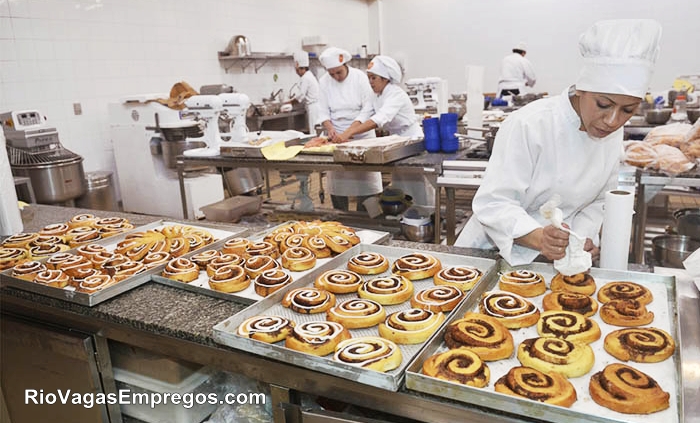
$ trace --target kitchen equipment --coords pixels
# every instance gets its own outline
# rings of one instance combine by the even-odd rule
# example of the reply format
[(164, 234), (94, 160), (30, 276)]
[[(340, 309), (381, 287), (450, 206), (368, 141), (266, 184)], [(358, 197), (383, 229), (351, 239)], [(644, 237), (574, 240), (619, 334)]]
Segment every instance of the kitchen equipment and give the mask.
[(422, 139), (403, 137), (395, 135), (390, 135), (392, 136), (355, 140), (337, 145), (333, 152), (334, 162), (341, 162), (375, 164), (380, 164), (387, 163), (418, 154), (424, 150), (424, 144)]
[(695, 240), (700, 241), (700, 208), (685, 208), (674, 211), (673, 215), (676, 221), (678, 234), (691, 237)]
[(687, 112), (687, 116), (691, 124), (693, 124), (697, 121), (699, 116), (700, 116), (700, 108), (689, 108), (685, 111)]
[(645, 118), (647, 123), (655, 125), (662, 125), (667, 123), (671, 116), (672, 109), (650, 109), (645, 112)]
[(408, 240), (416, 242), (431, 242), (434, 238), (434, 232), (435, 228), (434, 219), (434, 215), (431, 208), (416, 206), (412, 206), (405, 211), (401, 218), (400, 223), (402, 233)]
[(250, 43), (247, 37), (242, 35), (236, 35), (230, 39), (226, 52), (231, 56), (236, 57), (246, 57), (251, 55), (251, 48)]
[(119, 211), (118, 205), (116, 199), (113, 183), (113, 173), (105, 171), (86, 172), (85, 179), (87, 188), (86, 193), (76, 200), (76, 206), (78, 207), (96, 210), (115, 211)]
[[(199, 141), (192, 141), (187, 138), (201, 138), (204, 134), (199, 123), (193, 120), (183, 120), (158, 125), (158, 129), (162, 135), (162, 139), (157, 138), (159, 141), (160, 153), (167, 168), (172, 169), (176, 169), (177, 156), (182, 155), (186, 150), (205, 147), (206, 143)], [(203, 170), (207, 168), (200, 166), (197, 167), (189, 166), (185, 168), (188, 172)]]
[(447, 81), (438, 77), (427, 77), (425, 78), (414, 78), (410, 79), (405, 82), (407, 92), (413, 104), (416, 113), (420, 113), (439, 114), (448, 112), (448, 94)]
[(71, 201), (85, 193), (86, 187), (84, 179), (83, 158), (62, 146), (56, 128), (48, 125), (42, 115), (37, 110), (27, 110), (0, 114), (0, 119), (7, 142), (6, 147), (13, 175), (26, 177), (30, 178), (34, 191), (37, 203), (51, 204), (60, 203)]
[(683, 261), (691, 254), (700, 247), (700, 241), (696, 241), (688, 236), (678, 235), (663, 235), (652, 238), (652, 248), (655, 261), (664, 267), (683, 268)]
[(386, 187), (383, 191), (380, 197), (380, 206), (384, 215), (397, 215), (403, 212), (412, 205), (412, 197), (406, 194), (400, 189), (392, 187)]
[(205, 143), (205, 147), (186, 150), (183, 154), (187, 156), (198, 157), (209, 157), (219, 155), (219, 149), (223, 141), (220, 134), (219, 127), (219, 118), (223, 110), (223, 101), (221, 97), (217, 95), (197, 95), (189, 97), (185, 102), (188, 113), (193, 113), (196, 121), (204, 127), (204, 133), (202, 137), (187, 138), (187, 141)]

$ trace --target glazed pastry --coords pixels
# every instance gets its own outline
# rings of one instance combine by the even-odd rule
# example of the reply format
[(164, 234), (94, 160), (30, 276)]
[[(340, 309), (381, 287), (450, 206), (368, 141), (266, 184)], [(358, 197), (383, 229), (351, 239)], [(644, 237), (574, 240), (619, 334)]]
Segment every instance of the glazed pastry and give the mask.
[(380, 324), (378, 328), (380, 336), (390, 340), (398, 344), (418, 344), (427, 340), (442, 324), (445, 320), (444, 314), (440, 312), (435, 312), (414, 308), (395, 312), (386, 317), (385, 322)]
[(511, 292), (503, 291), (491, 291), (483, 294), (479, 304), (480, 313), (496, 318), (509, 329), (515, 329), (533, 326), (539, 321), (540, 312), (536, 306), (525, 298)]
[(434, 286), (422, 290), (414, 294), (411, 300), (411, 307), (427, 310), (434, 312), (448, 312), (453, 310), (462, 300), (465, 296), (464, 292), (458, 288), (446, 285), (444, 286)]
[(283, 253), (288, 249), (298, 247), (302, 247), (305, 239), (309, 237), (309, 234), (295, 233), (297, 234), (292, 234), (284, 238), (284, 239), (279, 245), (280, 252)]
[(195, 235), (201, 239), (204, 247), (214, 242), (215, 240), (214, 236), (208, 231), (202, 228), (194, 227), (186, 227), (186, 235)]
[(223, 254), (219, 256), (212, 259), (209, 263), (206, 268), (206, 274), (210, 277), (215, 273), (217, 269), (228, 265), (241, 266), (245, 265), (246, 261), (243, 257), (235, 254)]
[(40, 234), (30, 245), (34, 246), (39, 245), (45, 244), (52, 245), (65, 245), (64, 242), (63, 237), (54, 235), (44, 235)]
[(240, 292), (248, 287), (251, 282), (243, 267), (239, 265), (228, 265), (219, 268), (209, 277), (208, 284), (211, 289), (216, 291), (228, 293)]
[(581, 376), (589, 372), (593, 366), (595, 361), (593, 349), (587, 344), (579, 343), (574, 343), (563, 339), (555, 338), (532, 338), (524, 340), (518, 347), (517, 358), (523, 366), (534, 368), (544, 373), (556, 372), (568, 378), (572, 378)]
[(116, 256), (124, 257), (124, 256), (107, 251), (102, 253), (97, 253), (90, 258), (94, 268), (99, 269), (103, 269), (104, 264), (110, 261)]
[(144, 272), (148, 269), (146, 267), (142, 262), (129, 261), (119, 266), (118, 266), (117, 270), (112, 277), (115, 282), (119, 282), (130, 277), (132, 277)]
[(173, 258), (169, 253), (165, 252), (150, 252), (143, 258), (142, 262), (147, 269), (151, 269), (151, 268), (166, 264)]
[(48, 269), (38, 273), (33, 280), (33, 282), (43, 285), (58, 288), (63, 288), (67, 286), (69, 282), (69, 278), (62, 270), (56, 270)]
[(654, 318), (654, 313), (648, 310), (644, 304), (637, 300), (611, 300), (601, 306), (600, 313), (600, 317), (604, 322), (612, 325), (628, 327), (643, 326), (651, 323)]
[(598, 300), (602, 303), (606, 303), (612, 300), (619, 299), (626, 299), (637, 300), (644, 305), (651, 303), (653, 299), (652, 293), (645, 287), (637, 283), (631, 282), (617, 281), (619, 282), (611, 282), (601, 287), (597, 294)]
[(57, 263), (55, 263), (54, 268), (58, 270), (62, 270), (67, 275), (72, 278), (79, 270), (83, 269), (85, 270), (94, 268), (91, 262), (84, 257), (77, 255), (71, 255), (71, 256)]
[(560, 310), (576, 312), (588, 317), (594, 316), (598, 309), (598, 304), (596, 300), (589, 296), (583, 294), (564, 291), (546, 293), (543, 299), (543, 308), (545, 311), (554, 310)]
[(211, 263), (211, 261), (220, 256), (220, 252), (217, 250), (210, 249), (212, 250), (205, 250), (194, 255), (190, 257), (190, 260), (198, 266), (200, 270), (206, 270), (207, 266)]
[(348, 329), (355, 329), (371, 327), (377, 325), (386, 319), (386, 311), (382, 305), (374, 301), (366, 299), (354, 298), (345, 301), (329, 309), (327, 313), (327, 320), (334, 322), (340, 323)]
[(275, 259), (279, 258), (280, 256), (279, 250), (273, 244), (263, 241), (255, 242), (250, 244), (246, 250), (245, 255), (249, 258), (255, 256), (259, 256), (263, 255), (265, 256), (269, 256)]
[(115, 280), (108, 275), (102, 274), (96, 274), (87, 277), (81, 281), (76, 288), (76, 291), (87, 294), (92, 294), (110, 286), (114, 284)]
[(221, 252), (224, 254), (233, 254), (241, 256), (245, 255), (248, 248), (252, 243), (251, 241), (245, 238), (238, 237), (227, 240), (221, 248)]
[(348, 261), (347, 266), (348, 269), (362, 275), (373, 275), (382, 273), (388, 270), (389, 266), (388, 260), (382, 255), (378, 253), (368, 252), (363, 252), (354, 256)]
[(577, 293), (589, 296), (594, 294), (597, 288), (594, 278), (588, 273), (580, 273), (569, 276), (562, 275), (561, 273), (557, 273), (553, 278), (550, 285), (550, 289), (553, 291), (561, 291)]
[(274, 269), (269, 269), (264, 271), (255, 278), (254, 285), (255, 292), (259, 295), (265, 297), (275, 292), (292, 282), (292, 278), (286, 271), (276, 268)]
[(334, 356), (334, 360), (353, 366), (361, 367), (381, 372), (386, 372), (398, 368), (401, 364), (403, 359), (401, 351), (397, 345), (391, 341), (383, 338), (375, 337), (361, 337), (357, 338), (351, 338), (341, 342), (337, 347)]
[(316, 278), (314, 286), (320, 289), (324, 289), (332, 293), (341, 294), (352, 293), (357, 292), (363, 281), (362, 277), (353, 271), (340, 269), (335, 269), (324, 272)]
[(514, 343), (512, 335), (506, 327), (499, 321), (492, 317), (477, 313), (466, 313), (462, 319), (456, 320), (448, 325), (445, 330), (444, 337), (445, 342), (450, 349), (456, 348), (465, 347), (479, 355), (483, 361), (494, 361), (510, 357), (514, 350)]
[(424, 374), (440, 379), (480, 388), (488, 385), (490, 378), (490, 370), (486, 363), (474, 352), (466, 348), (456, 348), (431, 356), (423, 363), (422, 368)]
[(675, 351), (676, 345), (671, 335), (660, 329), (652, 327), (646, 328), (629, 328), (617, 330), (610, 333), (604, 338), (604, 348), (609, 354), (618, 359), (624, 361), (632, 361), (644, 363), (654, 363), (663, 361), (672, 356)]
[(128, 219), (123, 218), (119, 217), (107, 217), (105, 218), (101, 218), (96, 221), (95, 224), (96, 227), (103, 227), (107, 226), (116, 227), (126, 227), (130, 226), (134, 227), (130, 223)]
[(358, 294), (360, 298), (370, 299), (384, 305), (400, 304), (408, 300), (413, 295), (414, 289), (412, 282), (403, 276), (393, 274), (389, 276), (378, 277), (365, 281), (358, 290)]
[(359, 244), (361, 240), (354, 230), (346, 226), (340, 225), (336, 225), (335, 227), (331, 227), (323, 230), (325, 232), (334, 235), (338, 235), (346, 239), (352, 246)]
[(285, 307), (289, 308), (294, 311), (299, 313), (308, 314), (320, 313), (325, 312), (335, 304), (335, 295), (326, 291), (313, 288), (298, 288), (292, 290), (286, 294), (281, 303)]
[(303, 239), (302, 246), (310, 250), (318, 259), (331, 257), (332, 251), (327, 244), (325, 239), (317, 234), (313, 236), (308, 236)]
[(2, 242), (2, 246), (6, 248), (16, 248), (29, 249), (35, 240), (39, 237), (39, 233), (17, 233), (9, 237)]
[(454, 286), (463, 291), (469, 291), (480, 280), (483, 275), (482, 271), (476, 268), (468, 266), (450, 266), (452, 267), (443, 268), (433, 276), (434, 284), (437, 285), (449, 285)]
[(64, 252), (70, 249), (70, 247), (64, 244), (39, 244), (33, 246), (29, 248), (28, 252), (28, 256), (35, 260), (40, 259), (46, 258), (58, 253)]
[(601, 332), (597, 322), (578, 313), (565, 311), (547, 311), (542, 313), (537, 325), (537, 330), (540, 336), (545, 337), (554, 337), (568, 340), (572, 342), (589, 343), (596, 341), (601, 337)]
[(97, 230), (100, 235), (100, 238), (108, 238), (115, 235), (125, 232), (134, 228), (134, 226), (128, 223), (122, 224), (114, 224), (110, 225), (96, 226)]
[(339, 323), (322, 321), (312, 321), (298, 324), (294, 328), (291, 335), (285, 339), (285, 346), (294, 350), (318, 356), (325, 356), (334, 352), (336, 347), (340, 342), (351, 338), (350, 332)]
[(77, 248), (76, 253), (81, 256), (82, 256), (91, 261), (93, 256), (103, 253), (108, 252), (107, 248), (99, 244), (87, 244), (81, 246)]
[(204, 239), (199, 235), (194, 233), (187, 233), (184, 237), (185, 240), (189, 243), (189, 247), (188, 251), (194, 251), (206, 245), (206, 243)]
[(110, 258), (103, 263), (101, 269), (106, 273), (112, 276), (117, 272), (120, 267), (126, 263), (131, 262), (126, 256), (119, 254), (113, 254)]
[(184, 237), (179, 237), (175, 238), (170, 238), (170, 254), (174, 257), (179, 257), (186, 254), (190, 251), (190, 244), (188, 240)]
[(263, 239), (263, 241), (271, 243), (274, 246), (279, 250), (282, 243), (286, 237), (290, 236), (294, 232), (278, 231), (280, 232), (275, 231), (267, 235)]
[(39, 231), (39, 235), (56, 236), (62, 237), (70, 228), (67, 224), (63, 223), (59, 223), (57, 224), (49, 224)]
[(494, 386), (496, 392), (559, 406), (566, 407), (570, 407), (577, 399), (577, 395), (574, 387), (566, 378), (555, 372), (544, 373), (538, 370), (526, 367), (514, 367), (505, 375), (497, 380)]
[(240, 336), (249, 338), (268, 343), (274, 343), (283, 340), (292, 333), (295, 323), (287, 318), (276, 316), (254, 316), (247, 319), (238, 327), (237, 334)]
[(175, 258), (169, 261), (162, 273), (164, 277), (186, 283), (191, 282), (197, 279), (199, 275), (199, 267), (191, 261), (185, 258), (179, 257), (181, 258)]
[(340, 254), (348, 250), (353, 247), (353, 244), (344, 237), (338, 234), (331, 233), (322, 233), (320, 236), (324, 238), (325, 242), (332, 251), (337, 254)]
[(93, 268), (89, 268), (87, 269), (76, 269), (71, 277), (70, 276), (69, 285), (73, 286), (77, 288), (85, 279), (91, 276), (100, 275), (105, 274), (101, 270)]
[(506, 291), (512, 292), (524, 297), (535, 297), (544, 293), (546, 289), (545, 281), (542, 275), (528, 270), (514, 270), (503, 274), (502, 273), (499, 279), (499, 289)]
[(70, 253), (64, 252), (62, 253), (56, 254), (48, 258), (45, 263), (48, 269), (57, 269), (57, 265), (62, 262), (68, 260), (72, 260), (76, 257), (81, 257)]
[(403, 256), (395, 261), (392, 266), (392, 273), (404, 276), (410, 280), (419, 280), (429, 278), (431, 277), (441, 270), (441, 263), (434, 256), (427, 254), (415, 252), (411, 254)]
[(64, 236), (65, 240), (66, 240), (71, 248), (76, 248), (82, 245), (93, 243), (101, 238), (101, 237), (97, 229), (89, 226), (80, 226), (70, 229)]
[(289, 247), (284, 252), (281, 259), (283, 267), (290, 270), (299, 272), (311, 269), (316, 265), (316, 258), (311, 251), (304, 247)]
[(17, 265), (12, 268), (12, 276), (24, 280), (31, 281), (35, 278), (37, 274), (47, 269), (45, 265), (38, 261), (26, 261), (22, 263)]
[(262, 273), (268, 270), (277, 269), (282, 268), (278, 261), (269, 256), (253, 256), (244, 261), (244, 268), (251, 279), (255, 279)]
[(68, 226), (72, 228), (81, 227), (91, 227), (95, 225), (99, 219), (91, 214), (85, 213), (83, 214), (79, 214), (72, 217), (67, 223)]
[(26, 261), (29, 261), (29, 254), (28, 250), (20, 248), (16, 248), (0, 247), (0, 270), (3, 270), (11, 268)]
[(656, 381), (646, 374), (632, 367), (618, 363), (612, 363), (591, 377), (589, 385), (589, 392), (592, 398), (597, 404), (618, 412), (628, 414), (649, 414), (669, 408), (670, 395), (661, 388)]

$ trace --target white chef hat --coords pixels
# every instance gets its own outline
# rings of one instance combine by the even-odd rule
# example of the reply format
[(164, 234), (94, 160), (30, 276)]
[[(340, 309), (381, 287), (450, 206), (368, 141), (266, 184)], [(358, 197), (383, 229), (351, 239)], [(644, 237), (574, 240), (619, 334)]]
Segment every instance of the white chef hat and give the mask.
[(659, 23), (652, 19), (604, 20), (596, 23), (579, 37), (579, 48), (585, 62), (575, 87), (579, 90), (615, 94), (620, 94), (643, 98), (648, 89), (654, 65), (659, 53), (659, 45), (662, 29)]
[(521, 41), (517, 43), (515, 47), (512, 48), (515, 50), (520, 50), (526, 52), (527, 50), (527, 44), (523, 41)]
[(329, 47), (323, 51), (319, 58), (322, 65), (327, 69), (335, 68), (349, 62), (352, 58), (351, 54), (347, 51), (336, 47)]
[(391, 57), (382, 55), (378, 55), (373, 58), (367, 67), (367, 72), (369, 72), (384, 78), (388, 79), (393, 83), (400, 83), (402, 76), (402, 72), (398, 63)]
[(307, 52), (305, 51), (296, 51), (293, 53), (293, 57), (295, 62), (298, 67), (309, 67), (309, 57)]

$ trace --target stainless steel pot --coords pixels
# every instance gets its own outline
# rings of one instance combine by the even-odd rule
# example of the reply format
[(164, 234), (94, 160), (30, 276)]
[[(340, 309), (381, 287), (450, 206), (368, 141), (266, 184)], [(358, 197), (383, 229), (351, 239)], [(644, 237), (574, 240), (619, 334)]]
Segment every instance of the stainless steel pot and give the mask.
[[(184, 151), (190, 149), (206, 147), (206, 143), (199, 141), (161, 141), (160, 145), (162, 150), (163, 160), (166, 166), (172, 169), (176, 168), (176, 157), (183, 154)], [(184, 169), (190, 171), (203, 168), (201, 166), (193, 167), (189, 166)]]
[(691, 254), (700, 247), (700, 241), (693, 240), (689, 237), (680, 235), (661, 235), (652, 239), (652, 246), (654, 258), (656, 262), (665, 267), (683, 268), (683, 261)]
[(23, 165), (12, 166), (12, 173), (16, 176), (22, 176), (30, 178), (37, 203), (46, 204), (51, 204), (60, 203), (75, 199), (83, 195), (87, 190), (82, 162), (83, 162), (83, 157), (76, 157), (68, 160), (47, 164), (41, 164)]
[(231, 195), (236, 195), (245, 194), (262, 187), (263, 183), (263, 179), (261, 171), (259, 169), (247, 168), (237, 168), (225, 172), (225, 177), (224, 182)]
[(673, 215), (677, 224), (677, 230), (680, 235), (688, 236), (696, 240), (700, 241), (700, 208), (685, 208), (674, 211)]

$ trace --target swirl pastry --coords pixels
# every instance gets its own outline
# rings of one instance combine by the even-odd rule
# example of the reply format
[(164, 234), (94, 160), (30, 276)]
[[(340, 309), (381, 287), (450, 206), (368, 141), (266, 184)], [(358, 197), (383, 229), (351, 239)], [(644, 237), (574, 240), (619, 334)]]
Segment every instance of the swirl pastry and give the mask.
[(280, 253), (278, 249), (273, 244), (263, 241), (251, 243), (246, 250), (245, 256), (249, 257), (265, 255), (263, 256), (269, 256), (275, 259), (280, 258)]
[(208, 245), (214, 242), (215, 240), (214, 236), (210, 232), (205, 230), (201, 228), (193, 227), (186, 227), (186, 235), (194, 235), (198, 237), (202, 240), (204, 246)]
[(291, 235), (294, 232), (289, 232), (282, 230), (284, 231), (275, 231), (267, 235), (263, 239), (263, 241), (268, 242), (275, 246), (279, 250), (282, 243), (286, 237)]
[(606, 323), (617, 326), (631, 327), (647, 325), (653, 321), (654, 317), (654, 313), (648, 310), (644, 304), (637, 300), (612, 300), (602, 305), (599, 313), (602, 320)]
[(113, 227), (125, 227), (130, 226), (134, 227), (130, 223), (128, 219), (123, 218), (119, 217), (108, 217), (104, 218), (100, 218), (95, 222), (95, 226), (100, 227), (110, 226)]
[(604, 340), (604, 348), (609, 354), (618, 359), (624, 361), (632, 361), (644, 363), (654, 363), (663, 361), (672, 356), (675, 351), (676, 345), (671, 335), (660, 329), (652, 327), (646, 328), (627, 328), (614, 331), (608, 334)]
[(76, 248), (82, 245), (93, 243), (101, 238), (101, 237), (97, 229), (87, 226), (81, 226), (70, 229), (64, 236), (65, 240), (66, 240), (71, 248)]
[(651, 303), (653, 299), (652, 293), (645, 287), (639, 284), (632, 282), (619, 281), (606, 284), (598, 290), (597, 298), (602, 303), (606, 303), (612, 300), (636, 300), (645, 305)]
[(201, 270), (206, 270), (207, 266), (211, 263), (211, 261), (220, 256), (220, 251), (211, 249), (209, 250), (205, 250), (194, 255), (190, 257), (190, 260), (196, 264)]
[(291, 334), (296, 323), (286, 318), (278, 316), (254, 316), (247, 319), (237, 328), (237, 335), (268, 343), (274, 343), (283, 340)]
[(259, 295), (265, 297), (275, 292), (292, 282), (292, 277), (285, 270), (274, 268), (276, 269), (269, 269), (264, 271), (255, 278), (254, 285), (255, 292)]
[(113, 276), (119, 269), (123, 265), (132, 261), (125, 256), (120, 254), (113, 254), (110, 258), (103, 263), (101, 269), (106, 273)]
[(39, 232), (40, 235), (53, 236), (57, 236), (61, 237), (71, 228), (67, 224), (63, 223), (59, 223), (57, 224), (50, 224), (41, 229)]
[(88, 270), (93, 268), (92, 262), (84, 257), (77, 255), (70, 255), (72, 256), (55, 264), (54, 269), (61, 270), (70, 277), (74, 277), (80, 270)]
[(514, 350), (514, 343), (512, 335), (506, 327), (499, 321), (492, 317), (477, 313), (466, 313), (462, 319), (456, 320), (448, 325), (445, 330), (444, 337), (445, 342), (450, 349), (456, 348), (465, 347), (479, 355), (483, 361), (494, 361), (510, 357)]
[(589, 296), (582, 294), (565, 291), (549, 292), (543, 298), (543, 308), (545, 311), (554, 310), (561, 310), (579, 313), (586, 317), (591, 317), (598, 311), (598, 304), (596, 300)]
[(49, 257), (55, 254), (67, 251), (70, 247), (64, 244), (38, 244), (29, 248), (28, 255), (33, 259), (40, 259), (44, 258)]
[(474, 352), (466, 348), (456, 348), (431, 356), (423, 363), (422, 368), (424, 374), (440, 379), (480, 388), (488, 385), (490, 378), (490, 370), (486, 363)]
[(386, 319), (386, 312), (383, 306), (375, 301), (364, 299), (354, 298), (343, 302), (329, 309), (327, 313), (327, 320), (334, 322), (340, 323), (348, 329), (355, 329), (371, 327), (377, 325)]
[(68, 226), (72, 228), (81, 227), (91, 227), (95, 225), (99, 219), (95, 216), (87, 213), (82, 213), (84, 214), (79, 214), (72, 217), (67, 223)]
[(106, 238), (125, 232), (134, 228), (133, 224), (127, 223), (120, 224), (116, 224), (98, 225), (96, 227), (101, 238)]
[(124, 257), (122, 255), (113, 253), (108, 251), (101, 253), (97, 253), (91, 257), (90, 261), (93, 263), (93, 267), (97, 269), (103, 269), (104, 264), (110, 261), (116, 256)]
[(352, 246), (359, 244), (361, 241), (360, 237), (356, 234), (355, 230), (354, 230), (346, 226), (340, 225), (333, 228), (325, 229), (323, 230), (327, 232), (334, 235), (338, 235), (346, 239)]
[(327, 258), (332, 256), (332, 250), (328, 246), (325, 239), (323, 237), (316, 235), (311, 236), (303, 238), (302, 246), (308, 249), (319, 259), (323, 258)]
[(45, 263), (48, 269), (57, 269), (57, 265), (63, 261), (75, 259), (76, 255), (65, 252), (61, 252), (63, 253), (56, 254), (48, 258)]
[(371, 299), (383, 305), (390, 305), (403, 303), (413, 296), (414, 288), (412, 282), (403, 276), (393, 274), (388, 276), (381, 276), (365, 281), (358, 290), (358, 294), (360, 298)]
[(503, 291), (491, 291), (483, 294), (479, 304), (479, 309), (481, 313), (496, 318), (509, 329), (515, 329), (533, 326), (539, 321), (540, 312), (536, 306), (525, 298), (511, 292)]
[(574, 387), (566, 378), (558, 373), (554, 372), (545, 373), (532, 368), (519, 366), (511, 369), (508, 373), (497, 380), (494, 386), (496, 392), (513, 396), (565, 407), (570, 407), (577, 399), (577, 395)]
[(670, 395), (661, 388), (655, 380), (646, 374), (632, 367), (618, 363), (612, 363), (591, 377), (589, 385), (589, 392), (592, 398), (597, 404), (621, 413), (632, 414), (649, 414), (669, 408)]
[(148, 270), (142, 262), (129, 261), (119, 266), (113, 276), (112, 276), (115, 282), (119, 282), (130, 277), (135, 276)]
[(0, 247), (0, 270), (8, 269), (29, 260), (29, 254), (26, 249), (18, 248)]
[(553, 291), (561, 291), (577, 293), (589, 296), (594, 294), (597, 288), (594, 278), (588, 273), (580, 273), (570, 276), (566, 276), (558, 272), (553, 278), (550, 285), (550, 289)]
[(30, 245), (39, 245), (44, 244), (55, 245), (59, 244), (63, 245), (63, 238), (59, 236), (53, 235), (44, 235), (40, 234)]
[(304, 247), (289, 247), (282, 253), (282, 257), (281, 259), (283, 267), (292, 271), (304, 271), (313, 268), (316, 264), (316, 258), (311, 251)]
[(244, 261), (244, 268), (251, 279), (255, 279), (262, 273), (268, 270), (277, 269), (282, 268), (278, 261), (269, 256), (253, 256)]
[(235, 254), (221, 254), (221, 255), (212, 259), (209, 263), (206, 268), (206, 274), (210, 277), (215, 273), (217, 269), (228, 265), (241, 266), (245, 265), (246, 261), (243, 257)]
[(190, 242), (184, 237), (177, 238), (170, 238), (170, 254), (174, 257), (179, 257), (186, 254), (190, 251)]
[(307, 234), (299, 233), (295, 233), (285, 237), (283, 241), (279, 245), (280, 252), (283, 253), (288, 249), (298, 247), (302, 247), (305, 239), (310, 236)]
[(373, 275), (382, 273), (388, 270), (389, 266), (388, 260), (382, 254), (371, 252), (363, 252), (354, 256), (348, 261), (347, 266), (348, 269), (362, 275)]
[(415, 252), (404, 256), (396, 260), (392, 266), (392, 272), (396, 274), (404, 276), (410, 280), (418, 280), (430, 278), (442, 269), (441, 262), (432, 255)]
[(361, 337), (357, 338), (351, 338), (341, 342), (337, 347), (334, 356), (334, 360), (354, 366), (361, 367), (381, 372), (386, 372), (397, 368), (401, 365), (403, 358), (401, 351), (397, 345), (391, 341), (383, 338), (375, 337)]
[(108, 251), (107, 248), (99, 244), (87, 244), (81, 246), (77, 248), (76, 253), (81, 256), (82, 256), (91, 261), (92, 261), (92, 257), (98, 254), (104, 253)]
[(17, 233), (9, 237), (2, 242), (2, 246), (6, 248), (16, 248), (29, 249), (32, 244), (36, 241), (39, 236), (39, 233)]
[(150, 252), (143, 258), (142, 262), (147, 269), (150, 269), (162, 265), (167, 264), (173, 257), (169, 253), (165, 252)]
[(461, 301), (465, 296), (463, 291), (453, 286), (446, 285), (444, 286), (435, 286), (427, 288), (415, 293), (411, 299), (411, 307), (427, 310), (434, 312), (448, 312), (453, 310)]
[(245, 255), (246, 251), (252, 242), (245, 238), (238, 237), (227, 240), (221, 248), (221, 252), (224, 254), (233, 254), (241, 256)]
[(108, 275), (102, 274), (95, 274), (85, 278), (80, 282), (76, 288), (76, 291), (87, 294), (92, 294), (114, 284), (116, 282), (113, 278)]
[(565, 311), (547, 311), (542, 313), (540, 319), (537, 324), (537, 330), (540, 336), (545, 337), (554, 337), (568, 340), (572, 342), (589, 343), (596, 341), (601, 337), (601, 332), (597, 322), (578, 313)]
[(200, 235), (193, 233), (189, 233), (184, 236), (184, 238), (189, 244), (189, 251), (194, 251), (206, 245), (205, 241)]
[(70, 278), (61, 270), (56, 270), (48, 269), (38, 273), (33, 280), (33, 282), (43, 285), (58, 288), (63, 288), (67, 286)]
[(587, 344), (579, 343), (574, 343), (563, 339), (538, 337), (524, 340), (518, 347), (517, 354), (517, 358), (523, 366), (530, 367), (545, 373), (552, 372), (556, 372), (568, 378), (572, 378), (581, 376), (589, 372), (593, 366), (595, 361), (593, 349)]
[(335, 294), (314, 288), (298, 288), (292, 290), (286, 294), (281, 303), (285, 307), (289, 308), (297, 313), (310, 314), (326, 312), (330, 308), (335, 305)]
[(169, 261), (162, 272), (162, 276), (182, 282), (188, 283), (197, 279), (199, 275), (199, 269), (196, 264), (186, 258), (178, 257)]
[(325, 272), (318, 276), (315, 281), (314, 286), (320, 289), (324, 289), (335, 294), (344, 294), (357, 292), (363, 281), (362, 277), (353, 271), (340, 269), (333, 269)]
[(76, 270), (74, 274), (69, 281), (69, 284), (77, 288), (85, 279), (91, 276), (100, 275), (106, 274), (98, 269), (92, 268), (87, 269), (82, 269)]
[(295, 326), (291, 335), (285, 339), (285, 346), (294, 350), (318, 356), (325, 356), (334, 352), (337, 346), (340, 342), (351, 338), (350, 332), (339, 323), (322, 321), (311, 321), (302, 323)]
[(469, 291), (480, 280), (483, 275), (482, 271), (474, 267), (466, 266), (450, 266), (452, 267), (443, 268), (433, 276), (434, 285), (447, 285), (454, 286), (463, 291)]
[(444, 313), (414, 308), (411, 309), (395, 312), (389, 315), (384, 322), (380, 324), (378, 328), (380, 336), (390, 340), (398, 344), (416, 344), (421, 343), (428, 339), (440, 326), (445, 320)]
[(499, 289), (506, 291), (512, 292), (524, 297), (535, 297), (544, 293), (546, 289), (546, 285), (545, 280), (541, 274), (526, 270), (515, 270), (501, 274), (499, 280)]
[(323, 233), (319, 236), (323, 237), (330, 250), (337, 254), (340, 254), (348, 250), (353, 247), (353, 244), (344, 237), (338, 234), (332, 233)]
[(24, 280), (31, 281), (35, 278), (37, 274), (47, 269), (45, 265), (38, 261), (27, 261), (17, 265), (12, 268), (12, 276)]
[(209, 277), (208, 284), (211, 289), (216, 291), (228, 293), (240, 292), (248, 287), (251, 282), (243, 267), (239, 265), (228, 265), (219, 268)]

